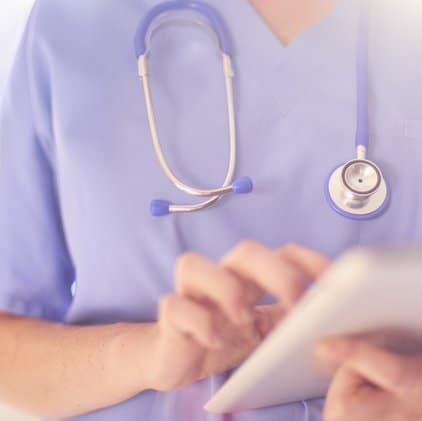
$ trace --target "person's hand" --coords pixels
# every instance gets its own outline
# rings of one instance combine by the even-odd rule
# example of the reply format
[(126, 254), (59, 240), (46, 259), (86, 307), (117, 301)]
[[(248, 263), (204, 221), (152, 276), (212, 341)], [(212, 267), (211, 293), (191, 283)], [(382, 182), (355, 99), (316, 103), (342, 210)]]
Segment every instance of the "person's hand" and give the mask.
[(422, 355), (405, 356), (390, 352), (363, 339), (347, 338), (332, 338), (321, 343), (317, 349), (317, 356), (327, 364), (338, 367), (328, 393), (324, 411), (324, 421), (413, 421), (422, 420)]
[[(316, 279), (329, 265), (328, 259), (313, 251), (297, 245), (288, 245), (276, 250), (271, 250), (256, 242), (250, 241), (243, 241), (216, 263), (200, 255), (193, 253), (187, 253), (180, 257), (175, 267), (175, 292), (163, 298), (159, 306), (156, 355), (160, 365), (156, 371), (156, 390), (167, 391), (186, 386), (202, 378), (224, 372), (240, 364), (262, 340), (287, 311), (292, 307), (305, 291), (308, 281)], [(266, 306), (256, 306), (265, 292), (269, 292), (280, 300), (277, 304)]]

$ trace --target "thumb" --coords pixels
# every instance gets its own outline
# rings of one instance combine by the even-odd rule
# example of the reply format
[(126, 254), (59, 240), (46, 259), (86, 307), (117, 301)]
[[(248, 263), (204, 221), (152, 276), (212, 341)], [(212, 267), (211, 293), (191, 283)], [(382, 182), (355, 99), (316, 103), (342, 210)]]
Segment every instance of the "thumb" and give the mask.
[(255, 312), (255, 325), (259, 332), (262, 339), (267, 336), (267, 335), (284, 316), (285, 314), (285, 310), (281, 304), (274, 304), (272, 305), (264, 305), (256, 306), (254, 310)]
[(410, 385), (417, 374), (412, 365), (412, 358), (392, 353), (358, 339), (340, 339), (331, 339), (324, 342), (319, 346), (318, 352), (321, 356), (323, 354), (330, 359), (329, 354), (337, 361), (342, 360), (345, 365), (366, 380), (375, 385), (398, 396), (402, 396), (408, 392)]

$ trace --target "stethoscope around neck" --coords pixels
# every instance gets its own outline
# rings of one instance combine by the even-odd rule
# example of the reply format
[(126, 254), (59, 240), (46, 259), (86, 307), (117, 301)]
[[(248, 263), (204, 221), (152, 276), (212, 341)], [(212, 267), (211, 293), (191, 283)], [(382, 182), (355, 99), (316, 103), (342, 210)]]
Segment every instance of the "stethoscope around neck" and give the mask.
[[(234, 179), (236, 160), (236, 119), (234, 106), (232, 52), (227, 29), (219, 14), (214, 8), (203, 2), (174, 0), (162, 3), (152, 8), (138, 26), (135, 39), (135, 48), (138, 61), (138, 72), (142, 83), (149, 126), (155, 152), (160, 166), (167, 177), (178, 189), (192, 196), (208, 198), (200, 203), (189, 205), (173, 204), (166, 200), (151, 200), (150, 213), (154, 216), (163, 216), (171, 213), (194, 212), (213, 206), (222, 196), (232, 193), (241, 194), (252, 193), (253, 185), (251, 178), (245, 176)], [(157, 19), (174, 11), (189, 10), (201, 16), (203, 21), (212, 29), (217, 39), (221, 56), (225, 83), (229, 134), (229, 160), (225, 179), (221, 186), (213, 189), (203, 189), (188, 185), (180, 180), (171, 169), (168, 164), (162, 149), (155, 116), (149, 79), (148, 58), (150, 39), (157, 28), (163, 24)], [(366, 158), (369, 139), (368, 102), (368, 28), (369, 15), (365, 0), (360, 20), (357, 50), (357, 107), (356, 158), (336, 168), (328, 177), (325, 191), (328, 202), (335, 211), (350, 219), (368, 219), (377, 216), (384, 211), (389, 201), (389, 191), (381, 171), (377, 165)], [(153, 32), (152, 25), (156, 25)]]

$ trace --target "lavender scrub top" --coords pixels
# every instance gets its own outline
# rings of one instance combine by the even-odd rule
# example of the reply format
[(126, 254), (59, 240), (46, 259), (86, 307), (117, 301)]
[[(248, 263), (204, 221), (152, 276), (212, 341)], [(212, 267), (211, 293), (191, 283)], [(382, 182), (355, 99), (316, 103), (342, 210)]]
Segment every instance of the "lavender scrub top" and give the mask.
[[(336, 214), (324, 200), (324, 182), (333, 167), (353, 157), (356, 121), (356, 45), (359, 10), (358, 0), (339, 0), (333, 12), (284, 48), (245, 0), (209, 0), (226, 21), (234, 47), (235, 85), (239, 140), (237, 175), (251, 175), (256, 186), (252, 195), (226, 197), (208, 210), (153, 219), (148, 212), (150, 199), (166, 198), (177, 203), (195, 203), (195, 199), (178, 192), (162, 173), (153, 151), (132, 41), (137, 23), (158, 0), (38, 0), (33, 10), (2, 99), (0, 123), (0, 309), (42, 319), (81, 324), (155, 321), (158, 299), (173, 290), (173, 266), (177, 257), (188, 248), (217, 259), (243, 238), (254, 238), (272, 248), (294, 240), (334, 257), (350, 246), (422, 243), (422, 8), (417, 0), (372, 0), (370, 23), (370, 156), (383, 170), (392, 188), (392, 203), (381, 217), (368, 221), (353, 221)], [(205, 188), (222, 184), (228, 155), (227, 117), (221, 66), (213, 38), (198, 26), (174, 24), (155, 34), (150, 62), (151, 80), (160, 133), (170, 164), (183, 179)], [(322, 399), (221, 416), (204, 413), (202, 407), (226, 376), (214, 376), (171, 394), (147, 391), (119, 405), (74, 418), (79, 421), (229, 421), (306, 421), (320, 419)]]

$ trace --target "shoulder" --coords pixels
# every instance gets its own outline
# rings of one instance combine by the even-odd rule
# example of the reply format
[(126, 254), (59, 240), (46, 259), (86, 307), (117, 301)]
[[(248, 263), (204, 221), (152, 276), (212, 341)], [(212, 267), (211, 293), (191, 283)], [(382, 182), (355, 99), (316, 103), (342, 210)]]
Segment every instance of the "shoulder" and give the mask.
[(148, 3), (152, 3), (145, 0), (92, 0), (88, 1), (82, 0), (35, 0), (33, 8), (33, 14), (39, 22), (52, 24), (52, 22), (63, 23), (82, 23), (88, 21), (96, 21), (113, 16), (118, 18), (123, 11), (130, 11), (141, 10), (148, 7)]
[[(37, 44), (41, 43), (46, 47), (63, 49), (65, 47), (97, 47), (104, 43), (112, 34), (116, 34), (124, 28), (135, 24), (149, 8), (151, 1), (141, 0), (36, 0), (28, 23), (33, 36), (37, 36)], [(104, 39), (104, 34), (110, 35)]]

